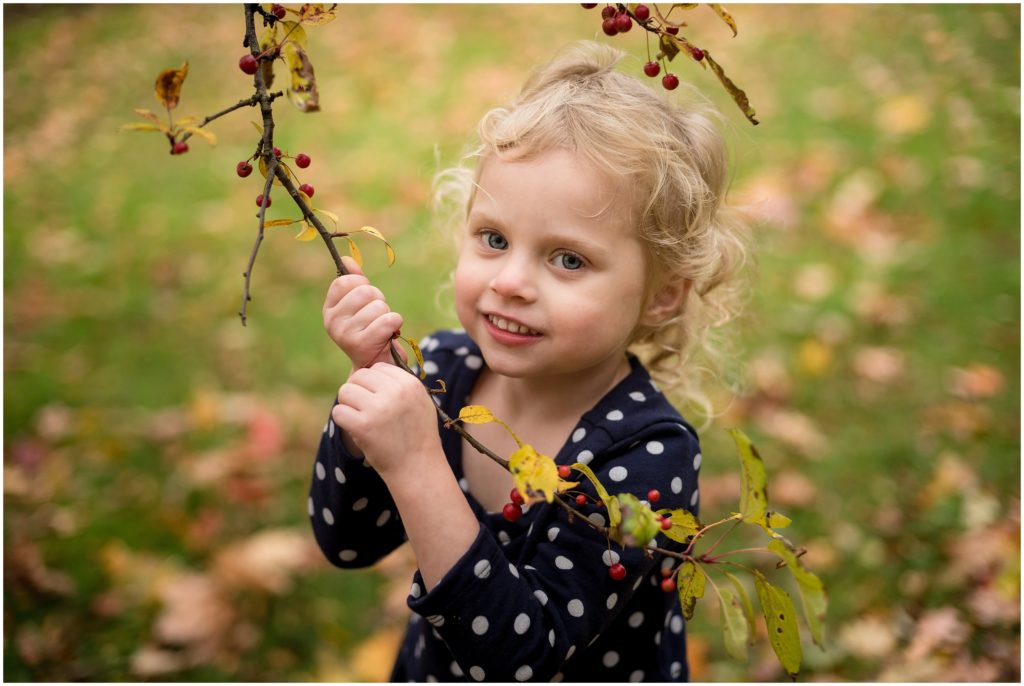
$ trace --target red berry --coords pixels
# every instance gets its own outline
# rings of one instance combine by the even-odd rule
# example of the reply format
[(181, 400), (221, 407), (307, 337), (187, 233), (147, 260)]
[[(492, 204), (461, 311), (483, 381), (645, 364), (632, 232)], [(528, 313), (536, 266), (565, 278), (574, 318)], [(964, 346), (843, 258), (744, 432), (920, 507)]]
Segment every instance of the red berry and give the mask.
[(254, 169), (248, 161), (242, 161), (237, 164), (236, 168), (236, 172), (238, 176), (244, 178), (251, 174)]
[(577, 505), (581, 506), (586, 505), (587, 499), (585, 495), (581, 494), (576, 496), (575, 501)]
[(611, 36), (615, 36), (618, 32), (617, 23), (615, 18), (605, 18), (602, 23), (602, 29), (606, 35)]
[(592, 9), (596, 7), (597, 3), (581, 3), (581, 6), (585, 9)]
[(660, 523), (661, 529), (666, 531), (672, 528), (672, 521), (668, 518), (663, 518)]
[(178, 155), (183, 154), (189, 150), (189, 147), (187, 143), (183, 141), (178, 141), (173, 144), (171, 151), (171, 155)]
[[(261, 194), (257, 196), (256, 201), (257, 206), (264, 206), (264, 196)], [(272, 202), (272, 198), (268, 195), (265, 201), (265, 206), (267, 207), (271, 206)]]
[(625, 567), (620, 563), (615, 563), (609, 567), (609, 576), (616, 581), (620, 581), (625, 578), (627, 571)]
[(244, 54), (239, 61), (239, 68), (245, 73), (251, 75), (255, 74), (259, 67), (258, 60), (250, 54)]
[(674, 577), (666, 578), (661, 582), (661, 589), (666, 592), (673, 592), (676, 588), (676, 583)]
[(661, 574), (663, 578), (667, 578), (672, 576), (674, 571), (671, 567), (661, 567)]
[(616, 8), (610, 5), (606, 5), (602, 10), (601, 16), (604, 19), (614, 18), (617, 12)]
[(695, 47), (691, 49), (691, 54), (693, 58), (697, 61), (701, 61), (704, 56), (704, 52), (699, 48)]
[(295, 158), (295, 162), (298, 167), (303, 168), (308, 168), (311, 162), (311, 158), (307, 154), (303, 153), (299, 153)]
[(645, 63), (643, 69), (645, 74), (649, 77), (656, 77), (660, 72), (660, 65), (654, 61), (650, 61)]
[(662, 83), (664, 88), (668, 90), (673, 90), (678, 87), (679, 83), (679, 79), (675, 74), (667, 73), (662, 79)]
[(521, 506), (513, 503), (509, 503), (504, 506), (502, 513), (505, 519), (511, 522), (517, 521), (523, 514)]
[(666, 26), (665, 29), (666, 32), (672, 35), (677, 35), (679, 31), (679, 27), (677, 26)]
[(510, 493), (510, 497), (511, 503), (517, 505), (521, 505), (524, 501), (518, 489), (519, 488), (513, 488)]
[(558, 471), (559, 477), (563, 479), (567, 479), (571, 474), (571, 467), (567, 465), (558, 465)]
[(650, 9), (645, 5), (641, 4), (636, 6), (634, 10), (634, 14), (639, 21), (646, 21), (650, 16)]
[(653, 503), (657, 502), (661, 498), (660, 492), (656, 489), (651, 489), (648, 493), (647, 498), (648, 502)]
[(279, 148), (275, 146), (273, 149), (273, 153), (276, 158), (280, 158), (282, 156), (282, 152)]
[(623, 12), (618, 14), (615, 19), (616, 23), (616, 27), (619, 32), (622, 33), (628, 32), (632, 27), (632, 20), (629, 15)]
[(276, 3), (271, 5), (271, 12), (280, 20), (285, 18), (286, 14), (285, 8), (281, 5)]
[(309, 184), (303, 184), (299, 186), (299, 190), (306, 194), (309, 198), (313, 197), (315, 191), (314, 187)]

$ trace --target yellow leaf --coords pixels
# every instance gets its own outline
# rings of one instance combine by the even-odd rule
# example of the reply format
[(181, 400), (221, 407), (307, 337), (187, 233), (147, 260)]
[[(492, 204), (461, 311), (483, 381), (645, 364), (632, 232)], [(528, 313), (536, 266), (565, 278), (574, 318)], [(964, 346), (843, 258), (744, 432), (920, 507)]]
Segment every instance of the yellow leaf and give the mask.
[[(262, 156), (258, 158), (258, 166), (263, 177), (266, 178), (269, 170), (268, 166), (263, 157)], [(294, 183), (296, 182), (296, 178), (288, 166), (279, 160), (277, 165), (282, 168), (290, 180)], [(275, 174), (272, 184), (279, 186), (283, 186), (283, 184)]]
[(272, 228), (291, 225), (292, 224), (301, 221), (300, 219), (275, 219), (273, 220), (268, 220), (264, 222), (264, 228)]
[(703, 597), (705, 590), (705, 576), (693, 561), (686, 561), (680, 566), (677, 576), (677, 589), (683, 616), (687, 620), (692, 619), (697, 600)]
[(161, 124), (161, 120), (156, 114), (149, 110), (140, 108), (135, 108), (134, 110), (136, 114), (157, 124)]
[(138, 123), (130, 123), (121, 125), (120, 129), (123, 130), (146, 131), (161, 131), (162, 127), (154, 124)]
[(594, 486), (598, 496), (605, 505), (609, 514), (609, 525), (613, 528), (618, 527), (621, 522), (621, 513), (618, 500), (610, 495), (607, 490), (597, 478), (594, 472), (586, 465), (582, 463), (574, 463), (571, 468), (583, 474)]
[(729, 25), (732, 30), (734, 38), (738, 32), (736, 24), (732, 17), (720, 4), (710, 3), (708, 6), (720, 16), (725, 23)]
[(311, 4), (307, 3), (302, 5), (298, 13), (299, 21), (304, 24), (313, 25), (322, 25), (332, 21), (337, 17), (332, 7), (331, 11), (326, 9), (324, 4)]
[(391, 267), (394, 263), (396, 258), (395, 252), (390, 244), (379, 230), (371, 226), (364, 226), (355, 231), (358, 232), (366, 233), (376, 238), (384, 243), (387, 255), (387, 266)]
[(185, 62), (180, 69), (167, 69), (161, 72), (156, 79), (155, 88), (155, 97), (168, 109), (173, 109), (178, 105), (181, 89), (188, 72), (188, 62)]
[(747, 436), (737, 428), (729, 430), (737, 446), (741, 460), (741, 489), (740, 512), (744, 521), (751, 523), (760, 523), (764, 520), (767, 509), (766, 483), (767, 479), (764, 463), (755, 447)]
[(350, 254), (360, 267), (364, 266), (363, 265), (363, 259), (360, 251), (358, 247), (354, 241), (350, 238), (346, 238), (349, 248)]
[(753, 569), (755, 577), (755, 587), (766, 621), (769, 641), (778, 658), (786, 671), (792, 676), (798, 673), (802, 659), (802, 652), (793, 603), (786, 592), (771, 585), (759, 571)]
[(282, 26), (283, 30), (282, 43), (290, 41), (295, 43), (305, 50), (307, 47), (307, 38), (306, 33), (300, 23), (292, 21), (281, 21), (277, 23)]
[(672, 525), (670, 529), (660, 532), (670, 539), (677, 542), (685, 543), (700, 530), (700, 524), (693, 514), (683, 509), (663, 509), (657, 511), (657, 513), (670, 518)]
[(176, 126), (181, 127), (191, 126), (195, 122), (199, 119), (194, 116), (187, 116), (182, 118), (181, 118), (175, 122)]
[(338, 223), (338, 219), (337, 215), (330, 211), (319, 208), (313, 208), (314, 212), (316, 212), (324, 215), (331, 219), (334, 223), (336, 227)]
[(756, 112), (750, 105), (745, 92), (738, 88), (726, 75), (723, 70), (717, 63), (713, 61), (709, 53), (705, 49), (703, 62), (708, 64), (719, 80), (729, 93), (749, 121), (756, 126), (759, 122), (756, 119)]
[[(419, 377), (422, 381), (426, 379), (426, 373), (424, 367), (425, 361), (421, 350), (416, 341), (410, 338), (400, 336), (401, 339), (409, 345), (417, 362), (419, 370)], [(465, 406), (463, 410), (467, 409)], [(461, 417), (461, 410), (460, 412), (460, 419)]]
[(200, 136), (211, 145), (216, 145), (216, 137), (214, 134), (199, 127), (188, 126), (183, 128), (184, 131)]
[(788, 526), (792, 523), (792, 519), (778, 512), (771, 511), (766, 514), (765, 521), (768, 528), (784, 528)]
[(263, 128), (261, 125), (254, 121), (250, 120), (250, 122), (261, 136), (263, 135)]
[(827, 598), (822, 581), (814, 574), (805, 568), (795, 553), (781, 541), (776, 539), (770, 542), (767, 547), (784, 561), (796, 580), (801, 598), (805, 619), (813, 640), (820, 647), (824, 647), (823, 630), (823, 625), (827, 608)]
[(735, 659), (742, 661), (747, 660), (747, 645), (750, 634), (750, 629), (743, 608), (735, 594), (731, 589), (723, 587), (718, 589), (723, 623), (723, 630), (727, 653)]
[(281, 54), (289, 71), (291, 78), (291, 83), (287, 91), (288, 97), (299, 110), (305, 112), (319, 111), (318, 94), (313, 67), (304, 49), (296, 43), (288, 42), (281, 48)]
[(509, 459), (509, 470), (512, 474), (517, 489), (525, 501), (529, 502), (543, 499), (550, 504), (559, 490), (559, 480), (557, 465), (550, 457), (538, 453), (531, 445), (525, 444), (516, 450)]
[(457, 418), (467, 424), (484, 424), (496, 421), (496, 419), (489, 409), (481, 405), (471, 405), (462, 407)]
[(305, 228), (300, 233), (295, 236), (296, 239), (304, 242), (314, 240), (319, 235), (317, 231), (309, 222), (305, 222)]

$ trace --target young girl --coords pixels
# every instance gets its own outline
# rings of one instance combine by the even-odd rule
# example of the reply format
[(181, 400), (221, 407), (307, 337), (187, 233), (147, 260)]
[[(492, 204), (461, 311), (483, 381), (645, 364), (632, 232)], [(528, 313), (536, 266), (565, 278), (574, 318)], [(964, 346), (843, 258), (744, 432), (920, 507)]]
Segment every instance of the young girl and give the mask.
[[(692, 107), (679, 107), (614, 67), (623, 54), (611, 48), (587, 43), (535, 72), (510, 107), (491, 110), (480, 123), (475, 171), (446, 177), (465, 180), (466, 198), (454, 284), (456, 311), (465, 331), (438, 332), (422, 340), (427, 387), (443, 379), (448, 391), (433, 398), (453, 418), (467, 404), (482, 404), (558, 465), (588, 464), (612, 494), (629, 492), (662, 508), (698, 509), (697, 474), (702, 460), (696, 432), (672, 406), (632, 350), (642, 351), (663, 384), (692, 386), (693, 370), (679, 368), (725, 311), (718, 295), (743, 255), (737, 232), (720, 205), (726, 184), (724, 145), (707, 115)], [(521, 518), (502, 516), (513, 486), (511, 475), (440, 424), (421, 380), (392, 364), (387, 345), (403, 321), (349, 259), (349, 274), (332, 282), (323, 309), (325, 327), (355, 369), (338, 393), (316, 457), (308, 508), (316, 538), (325, 555), (339, 567), (367, 567), (409, 539), (418, 563), (407, 601), (413, 612), (392, 681), (679, 681), (688, 678), (683, 621), (676, 593), (661, 590), (662, 574), (678, 561), (611, 543), (579, 518), (607, 523), (587, 480), (577, 488), (590, 497), (573, 523), (559, 506), (542, 502), (525, 508)], [(469, 426), (473, 435), (498, 454), (510, 455), (517, 446), (500, 425)], [(676, 550), (683, 548), (659, 534), (656, 545)]]

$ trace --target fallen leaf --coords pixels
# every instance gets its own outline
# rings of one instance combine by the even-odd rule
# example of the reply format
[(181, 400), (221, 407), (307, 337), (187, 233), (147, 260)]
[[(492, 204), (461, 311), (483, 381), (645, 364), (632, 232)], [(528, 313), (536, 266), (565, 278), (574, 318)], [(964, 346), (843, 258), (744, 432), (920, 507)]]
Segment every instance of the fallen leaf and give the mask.
[(923, 659), (941, 648), (945, 650), (952, 649), (960, 646), (971, 634), (970, 626), (962, 620), (958, 611), (952, 607), (943, 607), (925, 611), (914, 628), (912, 641), (905, 651), (904, 656), (909, 660), (915, 661)]
[(228, 599), (225, 590), (210, 575), (198, 573), (184, 573), (168, 582), (160, 594), (161, 609), (153, 625), (153, 637), (161, 644), (177, 646), (188, 649), (196, 662), (204, 662), (213, 658), (221, 648), (227, 633), (235, 621), (235, 612)]
[(917, 133), (927, 126), (931, 120), (931, 112), (930, 105), (922, 96), (915, 94), (903, 94), (889, 99), (883, 103), (876, 113), (875, 124), (883, 132), (897, 136), (902, 136)]
[(818, 302), (833, 292), (836, 282), (836, 276), (834, 268), (826, 263), (817, 263), (804, 266), (797, 270), (793, 280), (793, 290), (796, 295), (811, 302)]
[(906, 371), (905, 353), (897, 348), (877, 346), (875, 347), (863, 347), (854, 353), (852, 364), (854, 372), (862, 378), (877, 384), (890, 385), (903, 379)]
[(404, 627), (388, 627), (378, 631), (357, 646), (352, 652), (351, 665), (354, 672), (352, 681), (379, 683), (387, 682), (399, 650), (404, 633)]
[(952, 368), (949, 373), (948, 389), (953, 395), (968, 400), (978, 400), (990, 398), (1000, 393), (1004, 386), (1004, 376), (997, 368), (985, 364), (977, 363), (965, 368)]
[(313, 539), (305, 529), (278, 528), (264, 530), (248, 538), (228, 545), (219, 552), (213, 561), (213, 571), (219, 581), (229, 587), (241, 586), (276, 594), (286, 593), (293, 588), (295, 577), (321, 567), (321, 555)]
[(821, 458), (827, 449), (828, 442), (811, 418), (794, 410), (766, 407), (758, 410), (754, 417), (757, 427), (768, 435), (794, 448), (810, 459), (816, 460)]
[(769, 480), (769, 485), (772, 504), (783, 508), (794, 507), (808, 507), (816, 503), (819, 493), (818, 488), (811, 479), (802, 473), (794, 470), (788, 470), (772, 475)]
[(855, 618), (841, 627), (838, 637), (838, 644), (857, 659), (881, 659), (887, 657), (895, 648), (898, 642), (892, 620), (878, 615), (870, 615)]

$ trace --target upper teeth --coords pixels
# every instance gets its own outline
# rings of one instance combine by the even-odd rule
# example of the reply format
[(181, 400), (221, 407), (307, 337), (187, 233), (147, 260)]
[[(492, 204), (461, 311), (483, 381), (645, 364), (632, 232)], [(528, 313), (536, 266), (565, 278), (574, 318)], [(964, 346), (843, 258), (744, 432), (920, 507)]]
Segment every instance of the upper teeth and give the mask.
[(489, 320), (498, 328), (512, 333), (523, 334), (538, 335), (538, 332), (535, 331), (524, 326), (493, 315), (489, 315)]

